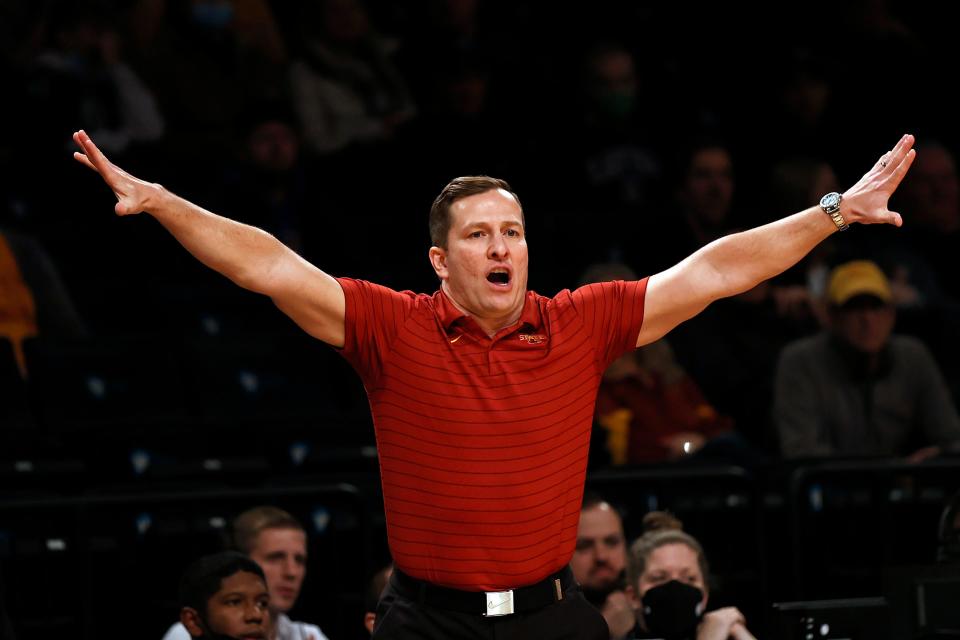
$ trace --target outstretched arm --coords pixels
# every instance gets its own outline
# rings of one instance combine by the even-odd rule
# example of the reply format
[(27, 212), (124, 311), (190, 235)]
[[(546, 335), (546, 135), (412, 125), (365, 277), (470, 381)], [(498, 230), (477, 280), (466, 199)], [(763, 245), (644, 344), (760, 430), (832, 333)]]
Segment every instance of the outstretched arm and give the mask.
[[(705, 246), (675, 266), (650, 278), (646, 292), (644, 320), (637, 342), (637, 347), (655, 341), (679, 324), (699, 313), (713, 301), (747, 291), (761, 282), (782, 272), (799, 261), (814, 247), (838, 229), (833, 221), (818, 205), (804, 211), (766, 225), (721, 238)], [(887, 210), (888, 200), (905, 175), (915, 156), (913, 135), (904, 135), (892, 150), (885, 154), (856, 184), (843, 194), (840, 212), (847, 223), (902, 225), (901, 215)]]
[(271, 297), (276, 305), (308, 333), (334, 346), (343, 347), (345, 302), (343, 291), (335, 279), (306, 261), (265, 231), (216, 215), (168, 191), (158, 184), (145, 182), (129, 174), (110, 162), (82, 130), (72, 136), (82, 151), (73, 153), (78, 161), (100, 174), (119, 200), (114, 210), (119, 215), (130, 215), (145, 212), (156, 218), (196, 258), (242, 287)]

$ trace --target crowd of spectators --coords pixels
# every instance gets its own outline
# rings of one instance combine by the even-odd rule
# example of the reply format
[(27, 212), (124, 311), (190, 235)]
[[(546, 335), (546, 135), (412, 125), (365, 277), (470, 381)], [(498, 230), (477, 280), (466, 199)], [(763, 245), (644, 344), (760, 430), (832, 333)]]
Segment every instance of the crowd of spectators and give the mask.
[[(610, 1), (582, 8), (458, 0), (389, 3), (358, 0), (319, 0), (293, 5), (265, 0), (92, 0), (78, 3), (51, 1), (27, 4), (6, 3), (3, 63), (12, 100), (5, 105), (10, 130), (1, 143), (4, 290), (3, 329), (26, 376), (20, 341), (31, 336), (71, 337), (169, 331), (170, 306), (226, 289), (146, 220), (114, 220), (109, 214), (109, 194), (69, 165), (69, 132), (82, 125), (114, 159), (225, 215), (262, 227), (329, 272), (370, 279), (400, 289), (435, 289), (427, 262), (415, 256), (428, 245), (423, 214), (435, 190), (456, 174), (490, 174), (507, 178), (523, 198), (535, 258), (530, 286), (546, 295), (574, 285), (590, 265), (616, 263), (641, 276), (666, 268), (714, 238), (814, 205), (821, 194), (843, 187), (891, 133), (909, 129), (918, 136), (918, 162), (894, 203), (906, 220), (905, 229), (860, 229), (831, 240), (790, 272), (736, 298), (717, 303), (648, 353), (643, 393), (662, 406), (644, 419), (679, 421), (701, 434), (626, 452), (607, 432), (613, 463), (658, 461), (696, 450), (716, 435), (732, 433), (756, 452), (778, 456), (782, 447), (772, 421), (776, 361), (784, 345), (830, 325), (825, 281), (832, 266), (855, 259), (872, 259), (886, 272), (903, 332), (914, 334), (930, 349), (952, 394), (960, 390), (958, 342), (951, 328), (958, 304), (949, 261), (960, 217), (957, 171), (938, 71), (946, 64), (930, 16), (886, 3), (857, 3), (839, 11), (844, 46), (814, 48), (806, 34), (813, 22), (802, 18), (761, 35), (738, 23), (737, 10), (700, 7), (703, 19), (686, 32), (658, 27), (676, 22), (676, 9)], [(877, 110), (861, 87), (887, 81), (893, 69), (912, 79), (911, 98)], [(881, 76), (864, 51), (894, 43), (900, 53)]]
[[(398, 289), (431, 292), (438, 286), (427, 262), (427, 212), (433, 196), (454, 176), (486, 174), (507, 179), (522, 199), (533, 259), (530, 288), (546, 295), (578, 284), (656, 274), (716, 238), (813, 206), (824, 193), (846, 188), (900, 132), (916, 134), (918, 158), (891, 205), (904, 217), (904, 228), (859, 228), (832, 238), (790, 271), (746, 293), (716, 303), (663, 339), (613, 363), (600, 389), (591, 464), (597, 467), (704, 460), (758, 467), (780, 459), (877, 456), (919, 461), (956, 452), (960, 442), (960, 337), (953, 328), (960, 313), (960, 286), (951, 269), (960, 223), (955, 99), (944, 80), (952, 62), (947, 25), (929, 10), (896, 2), (809, 3), (773, 28), (757, 31), (741, 6), (601, 1), (586, 5), (502, 0), (306, 0), (44, 0), (28, 3), (0, 0), (0, 67), (5, 89), (0, 164), (0, 332), (21, 379), (31, 381), (26, 341), (149, 336), (178, 339), (170, 320), (198, 302), (220, 301), (233, 286), (204, 270), (146, 216), (119, 219), (111, 214), (111, 194), (70, 159), (70, 132), (83, 127), (113, 160), (218, 213), (265, 229), (330, 274), (368, 279)], [(628, 560), (622, 528), (589, 544), (617, 547), (617, 561), (587, 571), (610, 574), (610, 581), (581, 579), (589, 596), (625, 634), (647, 631), (632, 615), (643, 594), (640, 546)], [(228, 310), (247, 333), (293, 332), (293, 324), (262, 319), (246, 300)], [(677, 533), (664, 543), (695, 559), (703, 552)], [(910, 84), (909, 98), (886, 101), (889, 84)], [(724, 623), (746, 633), (742, 618), (730, 614)], [(596, 505), (587, 505), (592, 516), (612, 517)], [(279, 580), (266, 566), (265, 585)]]

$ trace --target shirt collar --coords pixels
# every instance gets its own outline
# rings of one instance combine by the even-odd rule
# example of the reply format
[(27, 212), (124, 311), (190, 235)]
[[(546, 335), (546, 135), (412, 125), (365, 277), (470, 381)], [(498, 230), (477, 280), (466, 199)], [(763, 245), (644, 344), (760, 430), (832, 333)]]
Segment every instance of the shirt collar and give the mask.
[[(444, 330), (450, 332), (454, 324), (469, 316), (455, 306), (441, 289), (434, 294), (435, 307)], [(537, 301), (537, 294), (532, 291), (527, 291), (523, 308), (520, 318), (514, 329), (535, 329), (540, 327), (542, 320), (541, 310)]]

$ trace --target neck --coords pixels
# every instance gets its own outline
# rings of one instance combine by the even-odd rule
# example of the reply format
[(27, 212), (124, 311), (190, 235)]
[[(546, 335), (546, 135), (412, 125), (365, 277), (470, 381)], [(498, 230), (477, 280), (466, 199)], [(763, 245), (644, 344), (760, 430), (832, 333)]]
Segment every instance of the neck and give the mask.
[(491, 337), (501, 330), (516, 323), (521, 317), (523, 309), (522, 305), (508, 315), (492, 317), (485, 316), (475, 313), (457, 301), (447, 285), (446, 281), (441, 282), (441, 289), (453, 305), (460, 311), (473, 319), (481, 328), (486, 333)]

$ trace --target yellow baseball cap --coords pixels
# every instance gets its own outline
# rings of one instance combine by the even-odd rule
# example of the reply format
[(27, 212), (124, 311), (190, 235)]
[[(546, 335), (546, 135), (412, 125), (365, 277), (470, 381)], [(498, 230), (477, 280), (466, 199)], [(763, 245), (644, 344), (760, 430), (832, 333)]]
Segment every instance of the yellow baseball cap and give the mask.
[(828, 301), (834, 305), (841, 306), (854, 297), (862, 295), (869, 295), (888, 303), (892, 301), (892, 293), (888, 279), (881, 269), (873, 262), (868, 260), (856, 260), (839, 265), (831, 272), (828, 283), (827, 294)]

